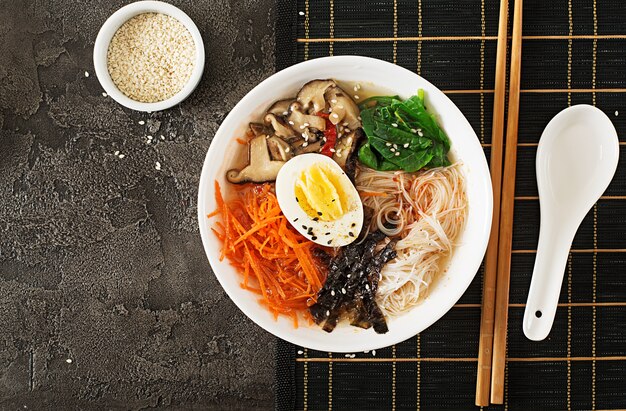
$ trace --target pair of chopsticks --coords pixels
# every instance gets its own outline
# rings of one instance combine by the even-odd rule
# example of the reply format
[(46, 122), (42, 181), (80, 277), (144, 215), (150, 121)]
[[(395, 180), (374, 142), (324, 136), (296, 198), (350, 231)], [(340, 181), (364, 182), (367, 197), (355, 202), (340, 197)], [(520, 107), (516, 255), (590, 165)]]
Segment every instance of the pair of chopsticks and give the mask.
[(502, 166), (504, 115), (506, 80), (508, 0), (501, 0), (500, 7), (496, 61), (491, 159), (491, 173), (494, 196), (494, 206), (493, 219), (484, 268), (483, 293), (476, 391), (476, 406), (486, 406), (490, 403), (503, 404), (509, 291), (515, 185), (520, 91), (522, 27), (522, 0), (515, 0), (512, 37), (507, 128), (504, 167)]

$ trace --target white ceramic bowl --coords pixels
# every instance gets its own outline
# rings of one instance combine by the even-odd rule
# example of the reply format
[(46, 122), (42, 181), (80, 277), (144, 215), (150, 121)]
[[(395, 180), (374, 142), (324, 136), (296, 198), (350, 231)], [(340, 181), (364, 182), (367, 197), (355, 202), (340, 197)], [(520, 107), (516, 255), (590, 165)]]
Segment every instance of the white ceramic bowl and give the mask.
[[(204, 69), (205, 55), (203, 42), (198, 28), (188, 15), (178, 8), (170, 4), (158, 1), (139, 1), (120, 8), (108, 18), (99, 31), (95, 42), (93, 55), (95, 71), (98, 79), (106, 93), (120, 104), (134, 110), (147, 112), (160, 111), (174, 106), (188, 97), (198, 85)], [(152, 103), (138, 102), (128, 97), (119, 90), (110, 77), (107, 66), (107, 54), (110, 42), (113, 36), (120, 27), (131, 18), (142, 13), (163, 13), (176, 19), (184, 25), (190, 33), (194, 41), (196, 51), (194, 68), (188, 81), (180, 91), (166, 100)]]
[[(338, 56), (312, 60), (295, 65), (275, 74), (258, 85), (237, 104), (226, 118), (216, 134), (206, 156), (199, 185), (198, 212), (200, 232), (206, 253), (217, 278), (234, 303), (252, 320), (266, 330), (283, 339), (300, 346), (323, 351), (354, 352), (376, 349), (404, 341), (425, 329), (443, 316), (457, 301), (467, 289), (479, 268), (488, 242), (492, 213), (492, 191), (489, 171), (483, 150), (475, 133), (466, 118), (449, 98), (429, 82), (408, 70), (384, 61), (358, 56)], [(209, 228), (214, 221), (206, 219), (207, 214), (215, 210), (214, 181), (219, 181), (222, 187), (227, 187), (224, 176), (227, 169), (231, 167), (236, 145), (235, 139), (245, 133), (249, 121), (257, 121), (265, 109), (276, 100), (294, 96), (303, 84), (311, 80), (325, 78), (361, 82), (365, 88), (369, 84), (384, 88), (405, 98), (415, 94), (420, 87), (425, 90), (428, 107), (439, 115), (441, 124), (451, 140), (453, 155), (464, 163), (469, 210), (465, 228), (460, 236), (447, 270), (435, 282), (423, 302), (401, 316), (388, 318), (389, 333), (377, 335), (372, 329), (365, 330), (342, 323), (330, 334), (315, 326), (302, 325), (296, 329), (289, 318), (279, 318), (276, 322), (270, 313), (257, 302), (257, 296), (239, 287), (241, 276), (226, 260), (219, 262), (220, 242)]]

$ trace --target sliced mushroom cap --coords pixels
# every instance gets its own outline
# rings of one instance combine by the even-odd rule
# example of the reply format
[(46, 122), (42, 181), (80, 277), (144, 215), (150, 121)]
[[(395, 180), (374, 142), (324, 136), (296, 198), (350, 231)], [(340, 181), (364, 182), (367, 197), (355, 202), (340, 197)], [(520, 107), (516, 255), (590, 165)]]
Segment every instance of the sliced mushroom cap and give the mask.
[(296, 135), (296, 134), (285, 122), (283, 119), (271, 113), (269, 113), (264, 118), (265, 122), (273, 128), (275, 134), (280, 137), (290, 137)]
[(335, 152), (332, 158), (344, 169), (347, 160), (358, 145), (360, 139), (363, 138), (364, 132), (360, 127), (354, 130), (338, 139), (335, 145)]
[(252, 139), (249, 144), (249, 164), (241, 170), (231, 169), (226, 174), (227, 179), (232, 183), (256, 182), (258, 183), (275, 180), (279, 170), (286, 163), (283, 161), (272, 161), (270, 157), (266, 140), (266, 136), (262, 135)]
[(325, 129), (326, 125), (325, 119), (319, 116), (306, 114), (303, 112), (303, 108), (301, 104), (297, 102), (295, 102), (290, 105), (289, 123), (293, 129), (296, 133), (296, 135), (304, 132), (304, 130), (310, 127), (323, 131)]
[(326, 103), (324, 95), (329, 87), (335, 87), (336, 83), (332, 80), (328, 79), (326, 80), (314, 80), (307, 83), (302, 87), (297, 96), (297, 101), (302, 104), (304, 111), (308, 113), (316, 113), (325, 109)]
[(271, 159), (277, 161), (287, 161), (293, 157), (294, 153), (290, 145), (284, 140), (276, 136), (272, 136), (267, 139), (267, 143), (270, 153)]
[(290, 104), (296, 99), (292, 98), (288, 99), (279, 100), (274, 103), (267, 109), (267, 113), (270, 113), (279, 116), (287, 116), (288, 114)]
[(323, 145), (324, 144), (322, 140), (320, 140), (314, 143), (312, 143), (304, 142), (298, 146), (294, 148), (294, 153), (296, 156), (301, 154), (312, 153), (316, 153), (320, 151)]
[(347, 123), (346, 128), (347, 126), (350, 130), (354, 130), (362, 126), (359, 119), (360, 111), (355, 102), (339, 87), (335, 87), (328, 90), (326, 94), (326, 99), (329, 101), (332, 111), (329, 117), (330, 121), (334, 124), (343, 124)]
[(265, 125), (261, 123), (256, 123), (250, 122), (249, 127), (254, 136), (265, 135), (271, 134), (272, 130), (268, 127)]

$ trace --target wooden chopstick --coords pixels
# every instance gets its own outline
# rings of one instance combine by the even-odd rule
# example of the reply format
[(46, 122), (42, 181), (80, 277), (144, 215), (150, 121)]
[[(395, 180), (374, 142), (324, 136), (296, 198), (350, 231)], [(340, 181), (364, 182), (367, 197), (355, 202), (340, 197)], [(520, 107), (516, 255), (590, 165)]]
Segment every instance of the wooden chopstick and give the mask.
[(502, 190), (497, 273), (494, 335), (491, 388), (491, 402), (495, 404), (502, 404), (504, 395), (504, 379), (506, 360), (506, 348), (510, 270), (512, 243), (516, 170), (520, 91), (521, 64), (522, 42), (522, 0), (515, 0), (512, 36), (508, 112), (503, 185)]
[(492, 130), (492, 139), (490, 167), (493, 191), (493, 215), (490, 235), (484, 267), (482, 306), (478, 361), (476, 391), (476, 398), (475, 402), (477, 406), (485, 406), (489, 404), (494, 324), (496, 283), (500, 215), (500, 201), (502, 174), (502, 157), (504, 122), (506, 82), (507, 52), (508, 0), (501, 0), (500, 7), (495, 76)]

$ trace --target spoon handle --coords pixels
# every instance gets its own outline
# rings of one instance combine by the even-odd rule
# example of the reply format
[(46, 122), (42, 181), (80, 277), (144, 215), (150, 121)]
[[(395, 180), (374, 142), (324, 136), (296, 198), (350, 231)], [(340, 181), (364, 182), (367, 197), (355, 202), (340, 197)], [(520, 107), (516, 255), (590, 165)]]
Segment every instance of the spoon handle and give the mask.
[(570, 248), (578, 226), (573, 229), (564, 229), (563, 225), (555, 224), (555, 218), (547, 218), (552, 221), (542, 222), (540, 232), (537, 253), (527, 302), (524, 315), (523, 324), (524, 335), (531, 340), (538, 341), (545, 339), (551, 330), (557, 307)]

